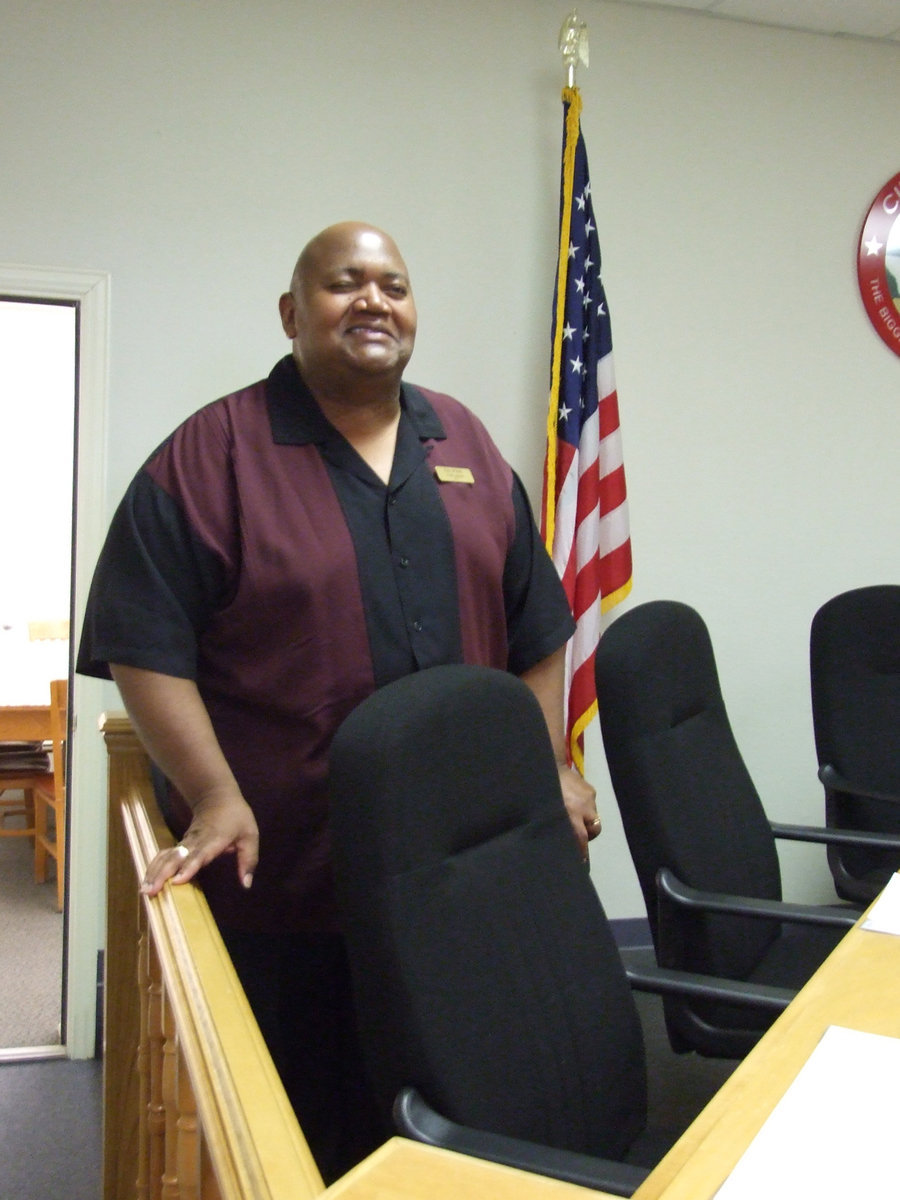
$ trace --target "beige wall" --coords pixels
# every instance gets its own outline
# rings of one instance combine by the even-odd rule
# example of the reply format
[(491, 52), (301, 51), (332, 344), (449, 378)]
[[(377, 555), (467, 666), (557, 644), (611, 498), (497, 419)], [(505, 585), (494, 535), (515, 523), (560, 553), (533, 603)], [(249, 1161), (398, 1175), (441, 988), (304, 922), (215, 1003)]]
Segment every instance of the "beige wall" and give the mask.
[[(0, 51), (0, 261), (106, 271), (112, 276), (107, 504), (114, 504), (143, 456), (191, 409), (263, 374), (285, 349), (274, 305), (302, 241), (334, 218), (359, 217), (384, 225), (397, 236), (414, 274), (421, 331), (409, 378), (455, 393), (483, 416), (538, 501), (545, 401), (561, 128), (558, 28), (569, 6), (517, 0), (311, 4), (298, 0), (109, 0), (90, 3), (0, 0), (3, 35)], [(809, 619), (822, 600), (847, 587), (897, 578), (898, 510), (897, 434), (900, 363), (868, 326), (855, 286), (855, 243), (869, 201), (899, 166), (893, 128), (900, 101), (900, 47), (748, 26), (707, 17), (588, 0), (579, 7), (591, 30), (591, 68), (578, 74), (615, 341), (636, 568), (632, 603), (668, 596), (697, 605), (710, 625), (736, 734), (773, 817), (819, 819), (806, 660)], [(594, 848), (594, 876), (611, 916), (635, 916), (643, 911), (593, 730), (588, 735), (588, 770), (601, 790), (607, 832)], [(788, 890), (800, 899), (819, 895), (822, 870), (818, 852), (800, 851), (786, 862)]]

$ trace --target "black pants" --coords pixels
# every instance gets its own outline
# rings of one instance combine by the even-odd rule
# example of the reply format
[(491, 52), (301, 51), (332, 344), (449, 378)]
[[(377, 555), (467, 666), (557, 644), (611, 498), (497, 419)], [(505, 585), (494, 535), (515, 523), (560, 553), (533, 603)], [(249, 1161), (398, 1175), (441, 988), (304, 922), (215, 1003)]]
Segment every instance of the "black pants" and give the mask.
[(366, 1080), (356, 1032), (348, 964), (343, 939), (336, 935), (258, 934), (224, 928), (221, 933), (288, 1096), (326, 1185), (336, 1180), (391, 1135), (381, 1118)]

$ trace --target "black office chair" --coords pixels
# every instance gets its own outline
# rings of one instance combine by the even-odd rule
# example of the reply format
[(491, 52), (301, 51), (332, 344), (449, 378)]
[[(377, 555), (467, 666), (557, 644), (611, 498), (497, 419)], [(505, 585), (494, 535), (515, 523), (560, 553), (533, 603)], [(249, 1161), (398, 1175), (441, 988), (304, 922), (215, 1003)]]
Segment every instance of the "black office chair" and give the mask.
[[(827, 831), (770, 823), (734, 739), (722, 697), (712, 645), (705, 623), (690, 606), (672, 601), (655, 601), (637, 606), (614, 621), (599, 642), (595, 669), (602, 735), (613, 787), (646, 905), (657, 960), (660, 965), (796, 989), (804, 983), (859, 915), (837, 907), (784, 905), (775, 837), (824, 841)], [(669, 997), (663, 999), (667, 1028), (672, 1049), (722, 1057), (743, 1057), (774, 1019), (769, 1012)]]
[[(836, 596), (823, 605), (813, 617), (810, 636), (811, 697), (819, 776), (825, 788), (826, 824), (833, 828), (879, 831), (900, 835), (900, 585), (862, 587)], [(878, 894), (900, 865), (900, 852), (851, 846), (830, 846), (828, 856), (838, 896), (866, 904)]]
[[(558, 774), (541, 710), (527, 685), (503, 672), (471, 666), (444, 666), (413, 675), (381, 689), (352, 712), (334, 738), (330, 765), (334, 864), (353, 976), (363, 1048), (380, 1102), (406, 1136), (623, 1195), (629, 1195), (668, 1142), (647, 1131), (644, 1045), (637, 1011), (607, 920), (581, 858), (562, 800)], [(656, 971), (659, 986), (685, 986), (709, 996), (708, 982)], [(764, 996), (773, 1011), (783, 1011), (791, 993), (769, 990)]]

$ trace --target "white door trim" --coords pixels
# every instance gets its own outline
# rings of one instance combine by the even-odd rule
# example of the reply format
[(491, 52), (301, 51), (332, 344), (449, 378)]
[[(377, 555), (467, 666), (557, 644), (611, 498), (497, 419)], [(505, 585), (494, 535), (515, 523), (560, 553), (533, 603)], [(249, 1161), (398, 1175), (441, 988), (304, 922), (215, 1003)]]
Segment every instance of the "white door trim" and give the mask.
[[(109, 693), (101, 681), (78, 677), (73, 694), (74, 721), (70, 773), (70, 805), (69, 870), (66, 928), (67, 970), (63, 1040), (69, 1058), (84, 1058), (94, 1055), (97, 999), (97, 956), (105, 941), (106, 817), (106, 762), (97, 724)], [(71, 646), (76, 646), (93, 569), (106, 532), (106, 438), (108, 387), (110, 275), (105, 272), (0, 264), (0, 296), (16, 299), (51, 300), (75, 303), (78, 309), (78, 378), (75, 483), (74, 619)]]

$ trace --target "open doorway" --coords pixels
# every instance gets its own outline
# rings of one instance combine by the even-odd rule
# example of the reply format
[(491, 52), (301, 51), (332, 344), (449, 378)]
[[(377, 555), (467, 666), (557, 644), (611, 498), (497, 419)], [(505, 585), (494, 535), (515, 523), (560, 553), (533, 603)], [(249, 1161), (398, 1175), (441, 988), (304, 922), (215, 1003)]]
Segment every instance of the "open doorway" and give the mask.
[[(0, 707), (48, 706), (50, 680), (70, 677), (69, 621), (71, 616), (78, 309), (74, 302), (0, 298), (0, 512), (0, 552), (4, 566), (0, 583)], [(57, 911), (57, 894), (52, 872), (65, 864), (51, 864), (51, 875), (43, 884), (35, 881), (33, 839), (20, 836), (0, 837), (0, 1058), (63, 1052), (64, 913)], [(15, 828), (16, 817), (6, 820), (7, 830)]]

